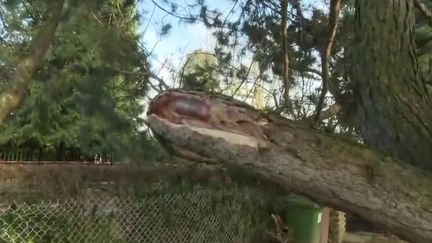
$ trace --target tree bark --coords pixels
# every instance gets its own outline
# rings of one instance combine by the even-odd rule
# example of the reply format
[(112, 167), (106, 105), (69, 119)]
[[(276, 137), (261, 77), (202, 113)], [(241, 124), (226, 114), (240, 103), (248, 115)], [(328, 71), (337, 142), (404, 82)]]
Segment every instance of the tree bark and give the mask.
[(281, 0), (281, 35), (282, 48), (283, 60), (283, 73), (282, 75), (283, 79), (284, 95), (283, 93), (284, 102), (286, 107), (291, 109), (291, 103), (289, 95), (289, 91), (291, 86), (289, 78), (289, 57), (288, 50), (289, 46), (288, 35), (288, 0)]
[(354, 49), (354, 61), (353, 80), (355, 80), (359, 111), (360, 125), (366, 143), (376, 148), (387, 152), (398, 159), (428, 170), (432, 170), (432, 104), (425, 84), (419, 75), (416, 56), (416, 48), (414, 38), (414, 3), (410, 0), (387, 0), (383, 1), (369, 0), (356, 0), (356, 20), (355, 25), (356, 37)]
[(327, 95), (330, 77), (329, 72), (329, 62), (331, 51), (334, 41), (338, 24), (338, 20), (340, 11), (340, 6), (341, 0), (330, 0), (329, 21), (329, 33), (326, 45), (324, 49), (321, 53), (322, 90), (317, 103), (315, 111), (315, 123), (321, 122), (321, 114), (324, 104), (326, 95)]
[(372, 222), (383, 225), (396, 234), (412, 242), (423, 243), (432, 242), (432, 180), (430, 176), (404, 163), (400, 164), (392, 158), (351, 141), (331, 135), (299, 127), (285, 119), (266, 116), (245, 104), (226, 97), (189, 91), (170, 90), (162, 93), (154, 99), (150, 105), (147, 122), (152, 131), (164, 140), (164, 145), (170, 147), (174, 153), (182, 157), (198, 160), (202, 158), (212, 158), (207, 161), (218, 162), (238, 166), (248, 172), (275, 183), (288, 190), (303, 194), (321, 204), (340, 210), (357, 214)]
[(10, 81), (10, 85), (0, 95), (0, 125), (4, 124), (4, 123), (13, 111), (19, 107), (25, 96), (29, 85), (35, 73), (41, 64), (45, 55), (48, 50), (50, 45), (54, 39), (56, 30), (61, 16), (64, 0), (59, 0), (50, 2), (50, 8), (47, 12), (47, 19), (44, 25), (41, 26), (38, 32), (31, 42), (28, 52), (19, 62), (12, 80)]

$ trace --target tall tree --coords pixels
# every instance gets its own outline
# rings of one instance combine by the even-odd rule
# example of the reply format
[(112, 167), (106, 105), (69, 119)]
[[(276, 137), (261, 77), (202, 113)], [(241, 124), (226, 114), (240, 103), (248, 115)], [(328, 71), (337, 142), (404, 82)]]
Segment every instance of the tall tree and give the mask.
[[(366, 143), (376, 148), (387, 152), (396, 158), (425, 169), (432, 170), (432, 105), (426, 84), (418, 69), (418, 62), (416, 54), (414, 5), (412, 1), (400, 0), (390, 1), (356, 1), (357, 12), (356, 21), (356, 36), (353, 55), (354, 59), (353, 76), (358, 99), (357, 103), (361, 129)], [(373, 14), (377, 10), (380, 14)]]
[(7, 123), (2, 126), (0, 142), (3, 148), (40, 149), (50, 154), (57, 150), (77, 150), (86, 154), (124, 151), (125, 155), (130, 152), (129, 148), (138, 140), (142, 142), (147, 135), (140, 130), (143, 125), (141, 115), (143, 111), (142, 100), (147, 90), (148, 79), (146, 57), (138, 46), (138, 36), (136, 32), (138, 18), (135, 9), (135, 1), (106, 0), (93, 2), (83, 1), (70, 2), (66, 17), (51, 44), (52, 48), (32, 79), (32, 83), (29, 87), (29, 95)]
[(0, 125), (2, 125), (7, 118), (9, 118), (10, 114), (18, 108), (26, 95), (29, 84), (32, 80), (35, 73), (40, 66), (46, 53), (54, 38), (63, 10), (64, 0), (58, 1), (47, 1), (43, 3), (46, 5), (45, 23), (40, 26), (38, 32), (34, 37), (29, 46), (28, 49), (16, 66), (14, 76), (13, 76), (9, 86), (0, 94)]
[(221, 79), (219, 74), (217, 70), (217, 60), (215, 56), (211, 53), (200, 50), (196, 50), (189, 54), (182, 68), (181, 73), (181, 78), (182, 88), (189, 90), (213, 91), (217, 91), (220, 87)]

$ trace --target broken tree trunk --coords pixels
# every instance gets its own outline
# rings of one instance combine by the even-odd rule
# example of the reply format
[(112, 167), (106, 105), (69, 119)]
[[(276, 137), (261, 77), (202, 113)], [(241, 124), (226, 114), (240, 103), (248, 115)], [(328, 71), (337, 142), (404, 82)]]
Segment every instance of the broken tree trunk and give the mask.
[(259, 112), (247, 105), (224, 96), (188, 91), (171, 90), (162, 93), (154, 99), (150, 106), (147, 121), (150, 128), (172, 152), (182, 157), (207, 162), (218, 162), (238, 166), (248, 172), (277, 184), (288, 190), (302, 194), (322, 204), (341, 210), (357, 214), (370, 221), (384, 226), (401, 237), (415, 243), (432, 242), (432, 180), (430, 176), (392, 158), (349, 140), (317, 131), (303, 128), (283, 118), (273, 118)]

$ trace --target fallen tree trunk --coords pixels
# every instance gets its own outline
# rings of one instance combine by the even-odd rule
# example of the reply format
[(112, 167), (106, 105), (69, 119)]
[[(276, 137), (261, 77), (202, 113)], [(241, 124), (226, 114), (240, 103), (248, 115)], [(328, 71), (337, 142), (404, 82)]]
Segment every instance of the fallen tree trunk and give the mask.
[(147, 121), (150, 128), (166, 147), (179, 156), (200, 161), (217, 162), (238, 166), (251, 173), (267, 180), (274, 182), (288, 190), (302, 194), (322, 204), (341, 210), (357, 214), (370, 221), (384, 226), (397, 235), (414, 243), (432, 242), (432, 180), (430, 176), (416, 169), (357, 143), (332, 135), (301, 127), (285, 119), (269, 117), (244, 104), (224, 96), (218, 96), (196, 92), (188, 92), (177, 90), (170, 90), (162, 93), (154, 99), (150, 106)]

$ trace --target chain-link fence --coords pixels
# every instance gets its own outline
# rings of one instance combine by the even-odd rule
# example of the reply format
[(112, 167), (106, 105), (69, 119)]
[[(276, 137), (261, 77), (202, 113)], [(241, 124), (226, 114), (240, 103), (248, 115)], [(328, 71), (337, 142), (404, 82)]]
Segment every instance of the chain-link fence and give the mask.
[(0, 203), (0, 242), (24, 242), (28, 243), (63, 242), (170, 242), (251, 242), (251, 238), (256, 232), (264, 230), (259, 224), (260, 219), (253, 215), (254, 203), (237, 191), (224, 190), (220, 191), (196, 190), (198, 191), (147, 195), (139, 199), (123, 198), (100, 199), (94, 198), (84, 200), (48, 201), (43, 201), (35, 203), (15, 202), (8, 202)]

